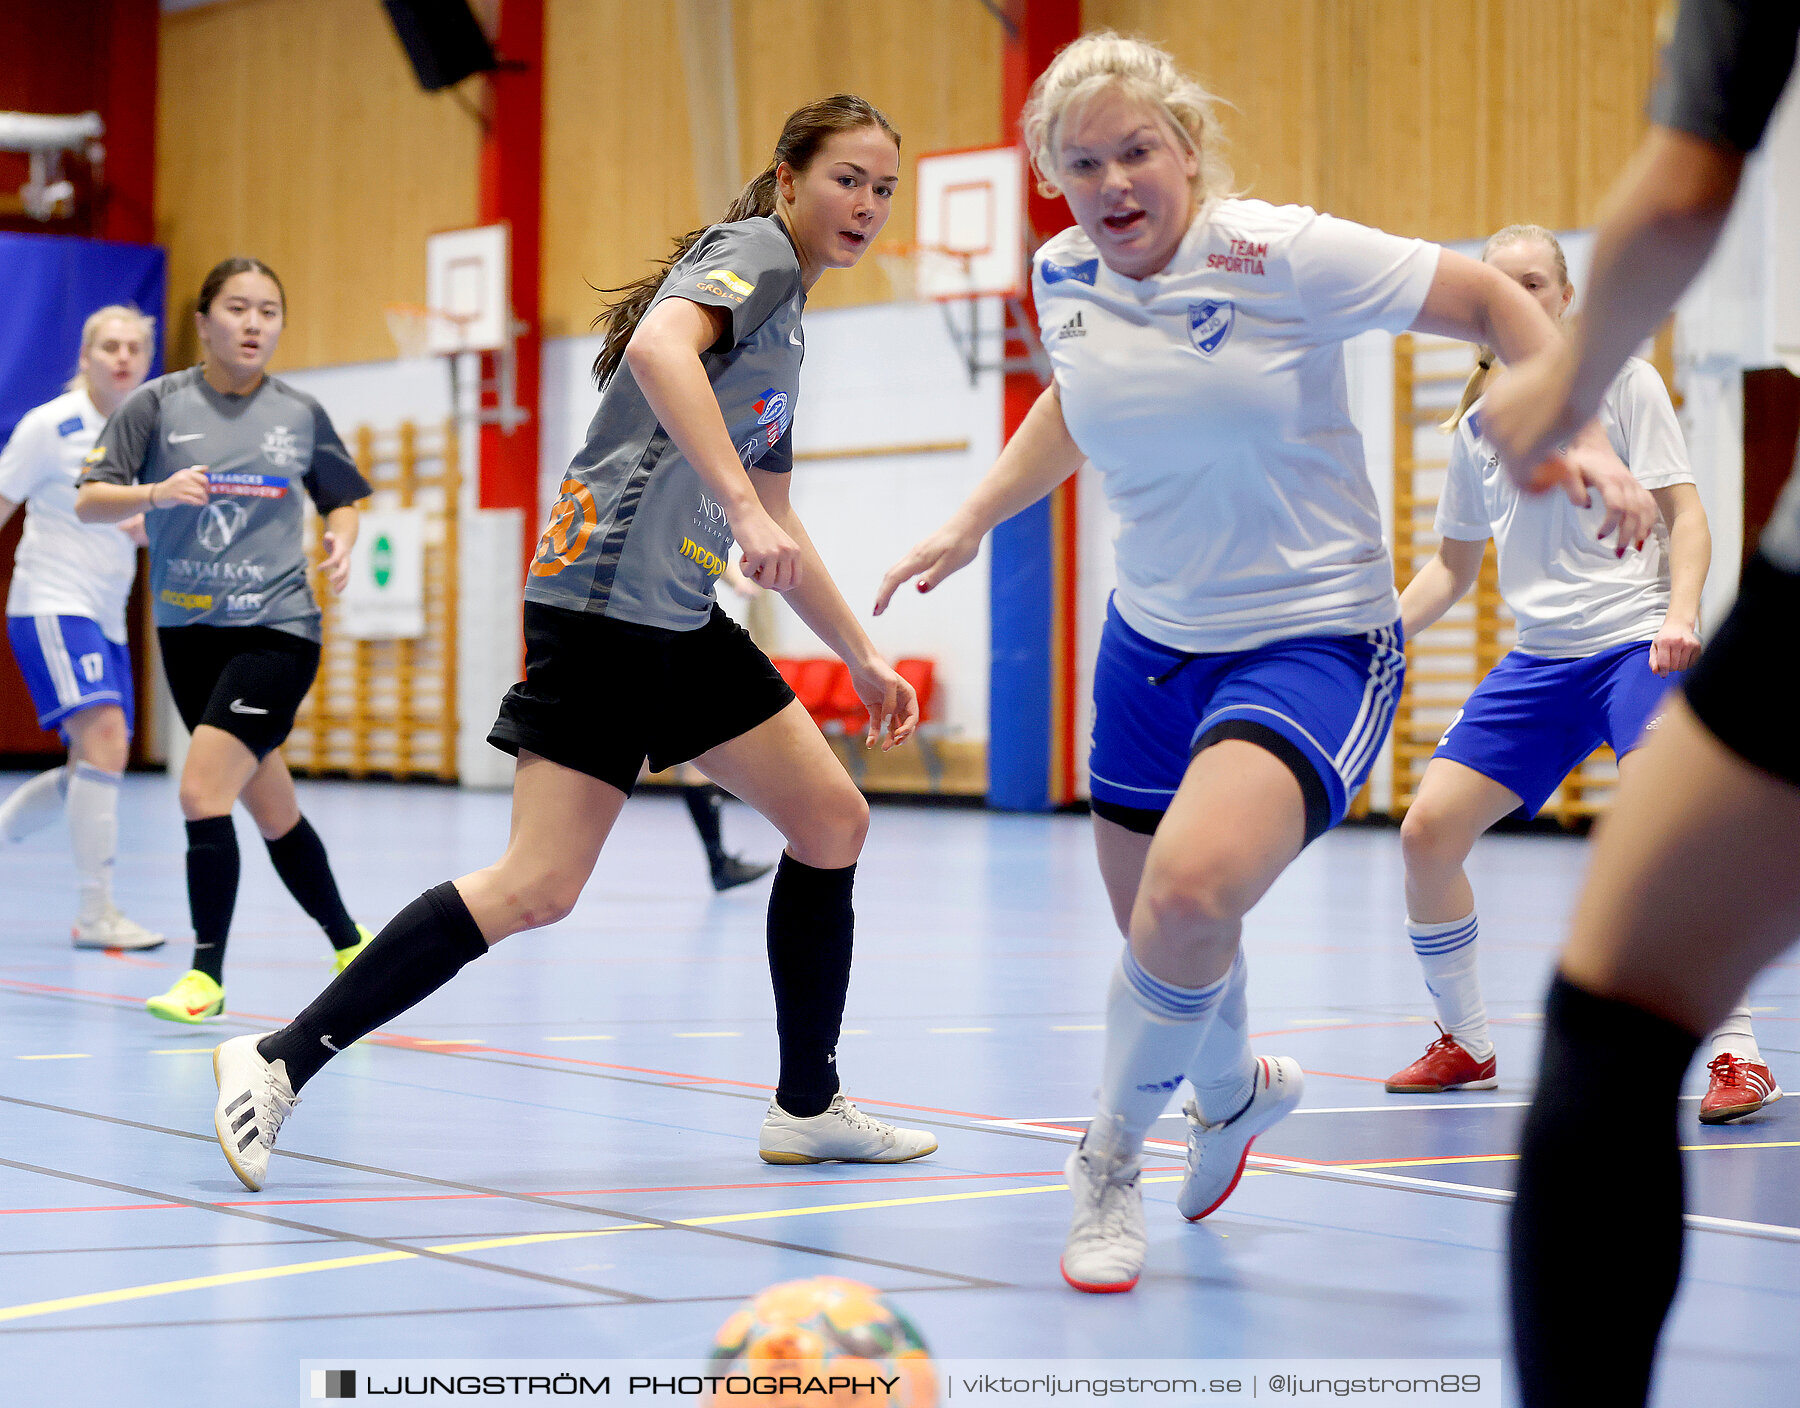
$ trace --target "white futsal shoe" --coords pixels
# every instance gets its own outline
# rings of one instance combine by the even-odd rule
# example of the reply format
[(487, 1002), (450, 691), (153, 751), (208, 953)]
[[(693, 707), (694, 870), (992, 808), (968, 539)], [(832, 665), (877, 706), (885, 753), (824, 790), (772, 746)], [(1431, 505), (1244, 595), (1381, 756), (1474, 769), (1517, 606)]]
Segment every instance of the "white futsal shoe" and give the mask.
[(793, 1117), (772, 1100), (759, 1138), (761, 1160), (773, 1164), (807, 1164), (831, 1161), (886, 1163), (912, 1160), (937, 1151), (937, 1140), (927, 1132), (900, 1128), (872, 1118), (839, 1093), (824, 1112), (814, 1117)]
[(279, 1127), (300, 1101), (289, 1085), (284, 1064), (279, 1068), (262, 1058), (256, 1047), (261, 1034), (251, 1034), (227, 1041), (213, 1051), (213, 1065), (219, 1093), (214, 1113), (215, 1133), (227, 1161), (240, 1180), (252, 1191), (261, 1191)]
[(1205, 1218), (1227, 1199), (1241, 1178), (1253, 1139), (1297, 1107), (1304, 1090), (1304, 1073), (1297, 1062), (1288, 1057), (1256, 1057), (1257, 1070), (1249, 1103), (1236, 1115), (1213, 1126), (1202, 1121), (1196, 1102), (1191, 1100), (1183, 1107), (1188, 1121), (1186, 1174), (1177, 1196), (1177, 1208), (1190, 1222)]
[(165, 937), (133, 921), (114, 908), (109, 908), (92, 918), (78, 918), (71, 929), (73, 946), (78, 949), (148, 950), (163, 946)]
[(1127, 1292), (1137, 1284), (1146, 1255), (1147, 1240), (1140, 1182), (1142, 1152), (1141, 1139), (1135, 1149), (1119, 1149), (1120, 1131), (1118, 1117), (1096, 1117), (1082, 1142), (1066, 1161), (1065, 1172), (1074, 1203), (1073, 1217), (1060, 1264), (1063, 1277), (1073, 1288), (1090, 1293)]

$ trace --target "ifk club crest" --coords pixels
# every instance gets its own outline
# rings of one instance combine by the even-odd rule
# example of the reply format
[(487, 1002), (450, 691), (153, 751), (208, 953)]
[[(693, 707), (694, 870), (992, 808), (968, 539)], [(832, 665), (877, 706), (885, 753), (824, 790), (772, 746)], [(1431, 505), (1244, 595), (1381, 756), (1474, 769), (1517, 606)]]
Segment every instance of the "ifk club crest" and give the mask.
[(1228, 338), (1235, 323), (1235, 306), (1230, 300), (1206, 300), (1188, 305), (1188, 332), (1191, 342), (1201, 354), (1211, 356)]
[(276, 425), (267, 431), (261, 445), (261, 452), (268, 461), (278, 468), (287, 468), (298, 460), (298, 437), (284, 426)]

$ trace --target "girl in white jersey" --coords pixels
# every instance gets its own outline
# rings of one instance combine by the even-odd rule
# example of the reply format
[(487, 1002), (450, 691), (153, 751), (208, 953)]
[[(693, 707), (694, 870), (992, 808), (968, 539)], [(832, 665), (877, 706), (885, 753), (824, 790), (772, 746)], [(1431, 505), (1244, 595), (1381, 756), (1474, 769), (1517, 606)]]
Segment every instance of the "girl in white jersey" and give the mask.
[[(1409, 936), (1425, 972), (1443, 1033), (1422, 1057), (1386, 1080), (1389, 1092), (1416, 1094), (1496, 1087), (1496, 1060), (1477, 977), (1475, 901), (1463, 865), (1477, 837), (1516, 809), (1535, 815), (1571, 768), (1604, 740), (1617, 752), (1622, 778), (1636, 767), (1638, 746), (1660, 722), (1665, 693), (1699, 657), (1698, 614), (1712, 547), (1707, 523), (1670, 398), (1656, 369), (1638, 358), (1628, 360), (1604, 395), (1599, 419), (1620, 456), (1656, 500), (1662, 521), (1642, 552), (1618, 557), (1595, 538), (1598, 515), (1556, 498), (1526, 496), (1509, 480), (1479, 429), (1491, 351), (1487, 349), (1447, 427), (1454, 437), (1436, 521), (1440, 549), (1401, 594), (1401, 615), (1409, 639), (1433, 623), (1475, 584), (1488, 536), (1498, 543), (1500, 591), (1519, 626), (1519, 646), (1484, 677), (1440, 741), (1402, 826)], [(1756, 1045), (1749, 1008), (1741, 1004), (1713, 1036), (1710, 1088), (1699, 1109), (1702, 1122), (1721, 1123), (1749, 1114), (1781, 1095)], [(1550, 230), (1514, 224), (1490, 236), (1482, 257), (1525, 289), (1560, 323), (1574, 298), (1563, 251)]]
[(116, 525), (88, 526), (74, 517), (75, 484), (101, 427), (125, 397), (142, 384), (151, 362), (154, 321), (134, 308), (112, 305), (90, 314), (83, 327), (77, 374), (64, 394), (25, 414), (0, 455), (0, 526), (23, 504), (28, 511), (7, 602), (8, 636), (37, 711), (39, 727), (58, 729), (69, 748), (68, 763), (29, 780), (0, 803), (0, 838), (17, 842), (62, 812), (67, 820), (81, 892), (72, 937), (77, 948), (151, 949), (164, 938), (123, 916), (113, 904), (111, 885), (117, 838), (117, 792), (128, 757), (135, 707), (125, 611), (136, 569), (136, 546), (144, 542), (141, 515)]
[[(1303, 1073), (1290, 1058), (1253, 1058), (1248, 1046), (1241, 919), (1303, 846), (1340, 819), (1388, 727), (1403, 668), (1392, 569), (1345, 390), (1342, 341), (1369, 328), (1415, 328), (1491, 343), (1521, 356), (1555, 336), (1549, 320), (1517, 286), (1477, 261), (1299, 208), (1235, 199), (1213, 133), (1210, 98), (1153, 45), (1100, 32), (1071, 44), (1037, 82), (1022, 123), (1039, 176), (1067, 198), (1078, 223), (1037, 252), (1034, 293), (1055, 376), (991, 471), (947, 525), (888, 571), (876, 609), (909, 577), (926, 591), (973, 558), (983, 534), (1091, 460), (1122, 523), (1116, 542), (1118, 584), (1097, 662), (1091, 779), (1100, 866), (1127, 946), (1110, 988), (1100, 1110), (1067, 1167), (1076, 1210), (1061, 1269), (1083, 1291), (1125, 1291), (1136, 1283), (1147, 1248), (1138, 1177), (1144, 1135), (1185, 1077), (1190, 1081), (1188, 1170), (1177, 1203), (1190, 1220), (1208, 1215), (1234, 1188), (1253, 1138), (1298, 1103)], [(1604, 486), (1619, 530), (1634, 542), (1648, 530), (1655, 507), (1619, 465), (1604, 466), (1584, 433), (1577, 472)]]

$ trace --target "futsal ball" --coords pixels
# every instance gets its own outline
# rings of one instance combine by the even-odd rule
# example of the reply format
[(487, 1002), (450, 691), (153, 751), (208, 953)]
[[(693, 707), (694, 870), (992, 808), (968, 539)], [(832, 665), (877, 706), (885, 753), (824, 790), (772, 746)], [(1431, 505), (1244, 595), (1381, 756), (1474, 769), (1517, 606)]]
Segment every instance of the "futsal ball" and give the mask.
[[(726, 1320), (716, 1336), (710, 1373), (788, 1381), (778, 1398), (756, 1394), (758, 1404), (854, 1404), (861, 1408), (934, 1408), (938, 1401), (936, 1374), (930, 1355), (914, 1325), (874, 1288), (849, 1279), (825, 1276), (769, 1286)], [(730, 1389), (719, 1383), (714, 1402), (726, 1403)], [(880, 1381), (871, 1395), (870, 1380)]]

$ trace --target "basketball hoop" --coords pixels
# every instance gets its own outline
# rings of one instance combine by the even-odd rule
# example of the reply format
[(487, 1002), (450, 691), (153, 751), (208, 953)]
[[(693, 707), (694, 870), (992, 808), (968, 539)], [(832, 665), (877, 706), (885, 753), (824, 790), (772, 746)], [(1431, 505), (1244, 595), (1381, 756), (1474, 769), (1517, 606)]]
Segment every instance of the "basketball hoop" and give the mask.
[(897, 241), (876, 250), (876, 258), (889, 285), (893, 302), (952, 301), (979, 296), (972, 277), (973, 262), (981, 251), (952, 249), (934, 245)]
[(433, 325), (446, 330), (449, 342), (460, 344), (466, 340), (466, 330), (479, 314), (461, 314), (433, 309), (421, 304), (403, 303), (384, 304), (384, 316), (400, 360), (421, 360), (433, 354)]

